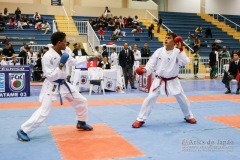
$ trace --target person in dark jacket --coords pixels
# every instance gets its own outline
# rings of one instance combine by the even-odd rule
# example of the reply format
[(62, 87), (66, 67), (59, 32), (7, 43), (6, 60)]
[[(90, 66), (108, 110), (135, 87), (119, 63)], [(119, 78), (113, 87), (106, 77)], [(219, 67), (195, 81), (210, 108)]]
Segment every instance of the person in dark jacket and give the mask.
[(33, 76), (34, 74), (33, 78), (34, 76), (34, 81), (38, 81), (42, 80), (42, 78), (41, 74), (43, 73), (42, 68), (42, 61), (41, 54), (38, 54), (37, 56), (38, 58), (36, 62), (36, 66), (35, 64), (34, 69)]
[(159, 15), (157, 23), (158, 24), (157, 33), (160, 33), (160, 28), (162, 25), (162, 19)]
[(125, 85), (127, 89), (128, 83), (128, 79), (130, 80), (130, 84), (132, 89), (136, 89), (135, 85), (134, 84), (133, 71), (134, 59), (135, 61), (133, 51), (129, 49), (129, 47), (128, 43), (124, 43), (124, 48), (119, 54), (119, 63), (122, 68), (125, 80)]
[(144, 66), (147, 62), (148, 60), (147, 57), (148, 59), (151, 55), (150, 49), (148, 48), (148, 44), (146, 43), (144, 43), (144, 45), (142, 49), (141, 50), (142, 63)]
[(22, 57), (20, 59), (20, 65), (26, 65), (27, 63), (27, 59), (28, 53), (27, 53), (30, 49), (31, 48), (27, 46), (19, 53), (18, 57)]
[(107, 47), (106, 46), (102, 46), (102, 57), (108, 57)]
[(88, 55), (84, 49), (82, 48), (81, 48), (80, 44), (76, 44), (76, 46), (74, 47), (76, 47), (73, 51), (74, 55), (74, 59), (76, 56), (84, 56)]
[[(224, 93), (227, 94), (231, 93), (230, 85), (230, 81), (233, 79), (236, 79), (237, 74), (239, 74), (240, 68), (239, 53), (234, 53), (233, 56), (233, 61), (230, 63), (229, 68), (227, 73), (228, 75), (228, 80), (225, 84), (225, 86), (227, 89), (228, 90)], [(240, 84), (239, 80), (238, 83), (238, 87), (236, 91), (236, 94), (239, 94)]]
[(19, 19), (21, 15), (21, 11), (19, 7), (17, 7), (17, 9), (15, 11), (16, 20), (20, 20)]
[(110, 62), (109, 64), (108, 59), (105, 55), (105, 57), (103, 57), (101, 62), (99, 62), (98, 67), (102, 68), (103, 70), (108, 69), (110, 69)]

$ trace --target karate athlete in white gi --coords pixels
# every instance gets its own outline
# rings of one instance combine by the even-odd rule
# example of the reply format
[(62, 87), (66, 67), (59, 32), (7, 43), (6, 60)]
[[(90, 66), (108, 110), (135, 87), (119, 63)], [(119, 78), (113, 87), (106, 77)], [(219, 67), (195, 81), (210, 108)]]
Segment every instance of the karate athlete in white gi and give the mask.
[[(93, 59), (93, 57), (82, 56), (78, 59), (74, 59), (69, 53), (65, 53), (61, 51), (66, 49), (66, 34), (62, 32), (55, 32), (51, 37), (51, 41), (54, 47), (50, 47), (48, 52), (46, 52), (42, 59), (42, 65), (44, 74), (46, 78), (44, 82), (40, 93), (39, 100), (41, 103), (41, 105), (26, 122), (21, 125), (21, 129), (17, 131), (18, 139), (22, 141), (30, 141), (30, 139), (27, 134), (28, 134), (35, 130), (38, 126), (44, 122), (50, 113), (52, 106), (52, 101), (60, 98), (61, 103), (62, 105), (62, 99), (63, 97), (70, 102), (70, 104), (74, 107), (78, 121), (77, 125), (77, 129), (88, 130), (92, 130), (92, 127), (86, 123), (88, 116), (87, 99), (80, 94), (71, 84), (65, 81), (67, 77), (69, 70), (71, 66), (79, 65)], [(94, 57), (95, 60), (99, 57)]]
[[(137, 44), (134, 44), (133, 47), (133, 51), (134, 57), (135, 61), (134, 59), (133, 72), (134, 72), (133, 75), (135, 75), (135, 70), (139, 67), (141, 58), (141, 53), (138, 49), (138, 48)], [(136, 75), (136, 81), (140, 80), (139, 79), (139, 75), (137, 73)]]
[(116, 52), (116, 48), (113, 47), (112, 49), (111, 58), (111, 69), (117, 69), (118, 63), (118, 56)]
[[(133, 128), (138, 128), (143, 125), (150, 114), (153, 105), (157, 99), (159, 94), (174, 95), (176, 98), (180, 106), (184, 116), (185, 121), (189, 123), (194, 124), (197, 122), (194, 118), (192, 113), (190, 109), (190, 105), (189, 101), (184, 93), (179, 80), (178, 77), (179, 70), (179, 66), (183, 66), (189, 63), (190, 61), (186, 54), (183, 50), (183, 42), (181, 37), (174, 38), (177, 36), (173, 33), (167, 33), (165, 40), (165, 46), (156, 50), (146, 65), (142, 70), (141, 74), (145, 73), (148, 75), (155, 71), (156, 75), (153, 82), (149, 92), (148, 96), (144, 101), (136, 121), (132, 125)], [(176, 44), (177, 48), (174, 47), (174, 44)]]

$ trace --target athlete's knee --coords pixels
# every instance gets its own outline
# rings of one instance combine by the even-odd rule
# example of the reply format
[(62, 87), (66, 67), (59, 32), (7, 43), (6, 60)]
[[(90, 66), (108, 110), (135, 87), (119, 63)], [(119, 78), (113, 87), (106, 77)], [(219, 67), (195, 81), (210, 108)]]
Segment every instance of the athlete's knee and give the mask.
[(73, 100), (74, 106), (78, 107), (82, 106), (80, 107), (83, 107), (87, 106), (87, 99), (84, 97), (80, 98), (76, 98)]

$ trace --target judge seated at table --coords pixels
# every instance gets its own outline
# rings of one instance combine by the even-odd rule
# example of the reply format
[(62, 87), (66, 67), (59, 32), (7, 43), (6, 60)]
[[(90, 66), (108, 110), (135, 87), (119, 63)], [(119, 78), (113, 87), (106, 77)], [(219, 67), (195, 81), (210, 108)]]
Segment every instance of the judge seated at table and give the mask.
[(101, 62), (99, 62), (98, 67), (102, 68), (103, 70), (106, 69), (110, 69), (110, 63), (108, 62), (108, 58), (105, 56), (103, 57)]

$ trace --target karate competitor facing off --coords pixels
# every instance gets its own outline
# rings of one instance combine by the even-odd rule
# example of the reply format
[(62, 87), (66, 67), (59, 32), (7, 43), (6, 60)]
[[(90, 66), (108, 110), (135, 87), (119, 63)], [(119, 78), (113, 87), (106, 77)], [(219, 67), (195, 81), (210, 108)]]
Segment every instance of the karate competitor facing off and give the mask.
[[(66, 34), (62, 32), (55, 32), (51, 37), (51, 41), (54, 47), (50, 47), (48, 53), (47, 51), (43, 57), (42, 62), (43, 71), (46, 78), (43, 84), (39, 98), (39, 100), (42, 104), (26, 122), (21, 125), (21, 129), (17, 131), (18, 139), (22, 141), (30, 141), (30, 139), (27, 134), (28, 134), (37, 128), (40, 124), (44, 122), (50, 113), (52, 105), (52, 101), (60, 97), (61, 103), (62, 105), (62, 97), (65, 97), (71, 104), (75, 110), (78, 122), (76, 127), (79, 129), (88, 130), (92, 130), (93, 128), (85, 122), (87, 119), (88, 112), (87, 103), (87, 99), (80, 94), (71, 84), (65, 81), (68, 75), (69, 69), (72, 66), (79, 65), (94, 58), (91, 57), (83, 56), (78, 59), (74, 59), (69, 53), (62, 53), (62, 50), (65, 50), (67, 42), (66, 41)], [(95, 57), (96, 59), (99, 57)]]
[[(178, 102), (185, 117), (186, 122), (193, 124), (197, 122), (194, 118), (192, 113), (190, 109), (190, 105), (189, 101), (185, 95), (178, 78), (179, 66), (187, 65), (190, 61), (183, 50), (183, 42), (181, 37), (174, 38), (177, 36), (173, 33), (167, 33), (165, 40), (165, 46), (161, 48), (157, 49), (148, 62), (145, 68), (137, 68), (142, 71), (136, 73), (145, 73), (148, 75), (155, 71), (156, 75), (153, 82), (149, 92), (148, 96), (144, 101), (142, 105), (141, 109), (136, 121), (132, 125), (133, 128), (138, 128), (143, 125), (150, 114), (152, 107), (160, 93), (162, 94), (173, 95), (175, 96)], [(178, 47), (176, 49), (174, 46), (174, 41)]]

